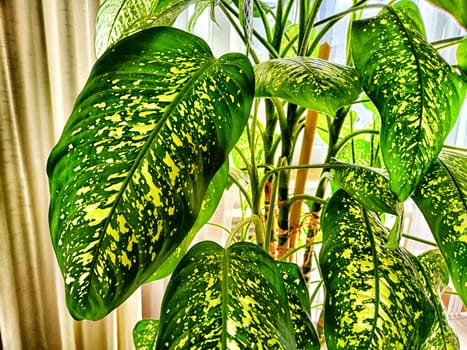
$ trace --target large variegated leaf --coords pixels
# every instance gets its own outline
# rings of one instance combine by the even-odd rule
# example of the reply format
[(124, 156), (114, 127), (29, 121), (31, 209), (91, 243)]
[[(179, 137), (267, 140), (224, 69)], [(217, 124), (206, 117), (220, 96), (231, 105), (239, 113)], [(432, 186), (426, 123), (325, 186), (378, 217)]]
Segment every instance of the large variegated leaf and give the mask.
[(198, 232), (210, 219), (216, 210), (229, 181), (229, 163), (227, 160), (214, 176), (206, 191), (198, 216), (193, 226), (181, 243), (170, 256), (162, 264), (149, 279), (144, 282), (149, 282), (161, 279), (171, 274), (188, 250), (193, 240)]
[(447, 11), (456, 18), (459, 23), (467, 30), (467, 2), (464, 0), (427, 0), (437, 6)]
[(331, 163), (333, 182), (342, 188), (367, 209), (372, 211), (388, 213), (395, 215), (400, 215), (403, 210), (403, 206), (389, 189), (387, 177), (378, 170), (353, 164), (345, 163), (337, 161), (332, 161)]
[(283, 277), (288, 299), (291, 316), (295, 332), (295, 337), (297, 349), (305, 350), (320, 349), (320, 342), (317, 334), (310, 317), (311, 307), (309, 293), (304, 278), (297, 265), (292, 263), (277, 261), (276, 264)]
[(183, 240), (197, 217), (207, 186), (241, 133), (249, 115), (254, 89), (253, 71), (247, 58), (239, 54), (227, 54), (216, 60), (206, 43), (199, 38), (179, 30), (165, 27), (158, 27), (145, 30), (121, 41), (97, 61), (58, 143), (50, 155), (48, 166), (51, 196), (50, 211), (50, 226), (54, 248), (64, 277), (68, 307), (74, 318), (100, 319), (123, 301), (161, 265)]
[(441, 57), (432, 46), (428, 44), (420, 33), (417, 21), (411, 20), (407, 14), (415, 12), (411, 6), (405, 11), (406, 1), (402, 7), (386, 8), (378, 16), (354, 22), (352, 28), (352, 49), (355, 65), (361, 77), (363, 88), (378, 108), (382, 119), (380, 139), (383, 158), (390, 175), (390, 187), (400, 201), (407, 199), (439, 153), (444, 141), (456, 120), (465, 95), (467, 86)]
[(159, 320), (154, 320), (146, 319), (138, 322), (135, 326), (133, 330), (133, 337), (135, 348), (137, 350), (154, 350), (156, 345), (159, 328)]
[(418, 274), (406, 252), (402, 248), (392, 249), (385, 249), (384, 245), (387, 238), (387, 231), (376, 216), (362, 207), (343, 190), (338, 190), (329, 201), (321, 217), (323, 236), (323, 243), (320, 253), (320, 265), (326, 291), (325, 312), (325, 332), (328, 349), (417, 349), (426, 337), (426, 333), (432, 322), (433, 307), (424, 292), (418, 278)]
[(251, 243), (237, 243), (225, 250), (214, 242), (207, 241), (195, 245), (182, 260), (174, 272), (168, 286), (162, 303), (159, 334), (156, 349), (247, 349), (251, 348), (262, 349), (296, 349), (292, 322), (285, 289), (282, 277), (274, 262), (264, 250)]
[(191, 3), (204, 1), (205, 2), (212, 0), (106, 0), (100, 7), (97, 15), (95, 45), (95, 50), (98, 57), (109, 47), (121, 39), (135, 32), (149, 27), (171, 25), (182, 11), (186, 9)]
[(278, 97), (301, 106), (333, 116), (337, 109), (354, 101), (360, 93), (361, 89), (356, 71), (353, 68), (314, 58), (295, 57), (270, 60), (259, 64), (255, 66), (256, 92), (256, 97)]
[(459, 350), (459, 341), (457, 336), (453, 330), (449, 325), (444, 309), (441, 302), (440, 294), (449, 281), (449, 274), (447, 266), (440, 252), (437, 250), (435, 251), (429, 251), (417, 257), (412, 258), (420, 273), (420, 277), (424, 287), (436, 311), (433, 323), (430, 330), (429, 335), (420, 348), (422, 350)]
[(467, 305), (467, 178), (467, 156), (459, 153), (443, 151), (438, 160), (434, 162), (418, 188), (414, 191), (413, 199), (422, 212), (443, 255), (448, 265), (452, 281), (463, 302)]

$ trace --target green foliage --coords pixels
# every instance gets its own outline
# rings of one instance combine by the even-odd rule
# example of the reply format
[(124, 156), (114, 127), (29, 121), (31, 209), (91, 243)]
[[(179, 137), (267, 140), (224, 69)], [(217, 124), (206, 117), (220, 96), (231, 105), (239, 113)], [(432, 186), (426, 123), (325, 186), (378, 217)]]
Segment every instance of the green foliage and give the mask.
[(355, 70), (346, 66), (334, 64), (324, 60), (318, 59), (296, 57), (294, 58), (285, 58), (266, 61), (255, 66), (256, 90), (256, 97), (279, 97), (307, 108), (333, 115), (340, 107), (352, 103), (358, 96), (361, 90)]
[(418, 25), (408, 15), (412, 14), (412, 6), (407, 12), (404, 6), (385, 8), (378, 16), (354, 22), (352, 28), (352, 49), (355, 65), (362, 79), (362, 86), (379, 110), (382, 120), (380, 139), (383, 158), (390, 177), (390, 187), (400, 201), (405, 201), (410, 195), (438, 155), (448, 134), (456, 120), (466, 92), (467, 85), (453, 72), (451, 68), (425, 40)]
[[(416, 6), (409, 0), (373, 5), (359, 0), (353, 7), (319, 21), (315, 20), (326, 1), (280, 1), (273, 7), (262, 1), (242, 0), (105, 0), (98, 12), (96, 33), (97, 60), (59, 140), (50, 155), (47, 167), (50, 185), (50, 227), (52, 243), (64, 278), (68, 310), (77, 319), (100, 319), (117, 307), (141, 284), (173, 274), (164, 297), (160, 321), (141, 320), (133, 330), (136, 349), (249, 349), (319, 349), (319, 340), (310, 318), (310, 296), (302, 273), (310, 272), (315, 240), (323, 238), (318, 260), (326, 295), (324, 329), (328, 349), (459, 349), (458, 341), (445, 316), (438, 296), (450, 277), (461, 299), (467, 304), (467, 155), (441, 149), (459, 114), (466, 91), (466, 39), (459, 42), (456, 68), (445, 62), (425, 37), (424, 24)], [(210, 6), (211, 19), (223, 13), (243, 40), (250, 57), (232, 52), (215, 59), (208, 45), (198, 37), (169, 27), (189, 4), (196, 4), (191, 24)], [(251, 215), (233, 232), (225, 249), (210, 241), (188, 248), (200, 228), (208, 222), (231, 180), (240, 188), (243, 214), (251, 209)], [(399, 246), (403, 223), (403, 202), (412, 197), (428, 222), (440, 253), (427, 253), (416, 258)], [(316, 58), (318, 40), (345, 16), (351, 18), (348, 29), (335, 33), (347, 39), (346, 65)], [(295, 153), (303, 130), (304, 140), (315, 132), (313, 124), (329, 147), (321, 165), (295, 164)], [(289, 194), (289, 189), (305, 167), (322, 167), (316, 192)], [(280, 248), (270, 254), (276, 258), (304, 256), (304, 265), (276, 261), (266, 252), (280, 235)], [(391, 232), (380, 221), (383, 212), (397, 216)], [(456, 8), (445, 5), (462, 24), (466, 8), (456, 2)], [(302, 216), (292, 224), (290, 207), (304, 200), (308, 207), (294, 211)], [(256, 44), (262, 45), (271, 59), (260, 62)], [(381, 10), (375, 17), (367, 17), (366, 7)], [(254, 222), (255, 236), (245, 229)], [(325, 203), (320, 230), (318, 215)], [(295, 248), (291, 232), (299, 236)], [(330, 176), (333, 190), (328, 192)]]
[(276, 264), (282, 276), (286, 290), (292, 321), (294, 326), (296, 343), (297, 349), (310, 350), (320, 348), (320, 343), (316, 332), (312, 324), (310, 317), (310, 311), (311, 307), (310, 303), (310, 299), (305, 281), (297, 265), (296, 264), (277, 261)]
[(460, 68), (463, 72), (466, 77), (467, 75), (467, 38), (464, 38), (459, 45), (456, 53), (458, 64)]
[(412, 257), (414, 264), (418, 267), (419, 275), (425, 290), (435, 308), (434, 321), (430, 329), (429, 335), (422, 345), (420, 349), (425, 350), (460, 350), (458, 337), (450, 326), (447, 319), (445, 312), (441, 303), (440, 294), (449, 281), (449, 274), (446, 263), (438, 250), (432, 250), (416, 257)]
[(106, 0), (99, 9), (97, 17), (96, 30), (95, 47), (96, 55), (99, 56), (105, 52), (105, 50), (120, 40), (140, 30), (156, 26), (161, 26), (172, 25), (180, 13), (193, 3), (207, 2), (211, 0)]
[(155, 349), (155, 345), (156, 345), (159, 326), (159, 320), (140, 320), (135, 326), (133, 330), (134, 338), (134, 343), (136, 350), (151, 350)]
[(320, 253), (320, 266), (326, 290), (325, 315), (325, 332), (328, 349), (387, 349), (418, 348), (427, 336), (427, 327), (431, 327), (433, 307), (423, 291), (418, 279), (414, 278), (416, 271), (404, 248), (392, 249), (384, 249), (388, 233), (375, 214), (367, 211), (341, 189), (333, 195), (322, 214), (323, 244)]
[(395, 215), (400, 215), (403, 210), (403, 206), (398, 202), (396, 197), (389, 189), (387, 177), (376, 169), (368, 168), (352, 164), (348, 164), (336, 161), (331, 162), (333, 181), (341, 188), (342, 188), (363, 206), (367, 209), (377, 212), (388, 213)]
[(206, 191), (200, 210), (195, 222), (187, 235), (174, 251), (162, 264), (146, 282), (149, 282), (161, 279), (171, 274), (188, 250), (194, 238), (200, 229), (206, 224), (207, 224), (217, 208), (225, 189), (228, 187), (229, 179), (229, 170), (228, 161), (226, 161), (217, 172), (214, 176)]
[(175, 348), (180, 349), (244, 349), (253, 347), (272, 349), (296, 349), (292, 322), (289, 309), (286, 291), (281, 274), (272, 259), (260, 248), (254, 244), (241, 242), (224, 249), (214, 242), (207, 241), (195, 245), (186, 255), (177, 267), (170, 281), (162, 304), (159, 335), (156, 348), (161, 349)]
[(467, 204), (467, 157), (462, 154), (443, 150), (438, 160), (433, 163), (427, 174), (414, 194), (413, 199), (425, 217), (435, 238), (439, 248), (447, 262), (453, 284), (464, 303), (467, 304)]
[(209, 48), (201, 39), (182, 31), (166, 27), (156, 27), (138, 33), (121, 41), (99, 59), (94, 68), (58, 143), (50, 155), (48, 167), (51, 193), (50, 222), (53, 244), (65, 279), (68, 307), (75, 318), (100, 319), (121, 303), (169, 257), (184, 239), (196, 220), (206, 190), (212, 178), (239, 137), (248, 118), (253, 96), (253, 72), (247, 59), (239, 54), (228, 54), (218, 59), (213, 58)]

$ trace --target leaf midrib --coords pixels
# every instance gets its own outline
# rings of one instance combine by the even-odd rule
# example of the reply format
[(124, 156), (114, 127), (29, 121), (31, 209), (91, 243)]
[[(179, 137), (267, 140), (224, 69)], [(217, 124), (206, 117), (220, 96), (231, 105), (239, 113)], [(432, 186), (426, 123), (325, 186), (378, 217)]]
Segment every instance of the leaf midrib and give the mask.
[(377, 253), (376, 244), (372, 228), (368, 214), (367, 210), (361, 207), (363, 214), (364, 221), (366, 229), (370, 242), (374, 267), (375, 289), (375, 300), (374, 317), (372, 323), (371, 337), (369, 343), (371, 345), (376, 333), (378, 316), (379, 312), (380, 297), (379, 276), (380, 278), (379, 268), (378, 251)]
[(227, 342), (228, 332), (227, 328), (228, 308), (228, 296), (229, 298), (228, 291), (229, 284), (228, 277), (229, 279), (228, 273), (229, 265), (230, 261), (229, 256), (230, 249), (225, 249), (223, 253), (222, 268), (222, 278), (221, 301), (221, 308), (222, 306), (221, 313), (222, 322), (221, 345), (221, 349), (227, 349)]
[[(424, 114), (424, 81), (422, 73), (420, 67), (420, 60), (415, 49), (413, 42), (413, 36), (409, 33), (404, 24), (404, 23), (395, 10), (390, 6), (386, 7), (389, 11), (396, 19), (395, 23), (405, 35), (408, 41), (408, 43), (404, 45), (409, 46), (409, 49), (413, 56), (415, 60), (417, 69), (415, 70), (417, 71), (420, 101), (420, 110), (418, 118), (418, 125), (416, 129), (417, 131), (415, 138), (417, 141), (417, 145), (419, 145), (421, 141), (422, 135), (421, 137), (422, 126)], [(411, 162), (410, 169), (412, 170), (414, 166), (416, 166), (415, 162)], [(417, 147), (417, 154), (421, 153), (419, 147)]]

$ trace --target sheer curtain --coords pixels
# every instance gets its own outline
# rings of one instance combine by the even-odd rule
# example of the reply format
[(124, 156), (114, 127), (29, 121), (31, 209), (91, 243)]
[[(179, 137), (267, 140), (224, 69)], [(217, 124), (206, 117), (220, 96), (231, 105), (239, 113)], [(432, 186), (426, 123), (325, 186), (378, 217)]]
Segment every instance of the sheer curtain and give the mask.
[[(81, 349), (132, 349), (132, 328), (140, 318), (159, 318), (159, 308), (167, 280), (160, 281), (145, 285), (119, 308), (100, 321), (74, 321), (66, 309), (63, 292), (63, 283), (50, 242), (48, 227), (48, 186), (45, 166), (48, 154), (60, 135), (62, 128), (72, 109), (75, 98), (84, 84), (95, 60), (93, 47), (95, 19), (100, 0), (0, 0), (0, 250), (0, 350), (32, 349), (36, 350)], [(222, 230), (207, 227), (198, 239), (222, 239)], [(231, 201), (224, 200), (225, 205), (215, 214), (217, 223), (228, 225), (228, 217), (222, 211), (228, 208)], [(207, 40), (212, 36), (212, 32), (201, 25), (201, 33)], [(220, 47), (220, 51), (229, 49)]]
[(0, 8), (0, 193), (0, 348), (11, 349), (131, 349), (131, 327), (141, 316), (141, 294), (137, 294), (123, 307), (100, 322), (76, 322), (69, 316), (64, 303), (63, 284), (50, 243), (47, 220), (48, 190), (45, 166), (48, 153), (55, 142), (94, 60), (92, 47), (94, 22), (99, 0), (61, 1), (1, 0)]

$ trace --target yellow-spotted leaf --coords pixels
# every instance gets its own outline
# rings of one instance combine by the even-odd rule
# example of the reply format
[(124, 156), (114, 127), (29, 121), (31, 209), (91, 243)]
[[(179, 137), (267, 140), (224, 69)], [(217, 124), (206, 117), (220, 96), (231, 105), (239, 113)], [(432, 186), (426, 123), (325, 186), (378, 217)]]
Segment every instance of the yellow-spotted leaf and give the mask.
[(98, 11), (96, 23), (95, 50), (97, 56), (103, 54), (107, 48), (123, 38), (135, 32), (149, 27), (171, 25), (182, 11), (194, 2), (207, 2), (212, 0), (105, 0), (100, 7)]
[(136, 350), (154, 350), (156, 344), (159, 326), (159, 320), (152, 320), (146, 319), (138, 322), (135, 326), (133, 330), (133, 339)]
[(57, 144), (50, 154), (48, 165), (51, 198), (49, 221), (54, 249), (64, 277), (68, 309), (75, 318), (99, 319), (120, 304), (172, 254), (191, 229), (200, 210), (205, 192), (213, 176), (225, 161), (229, 152), (239, 137), (248, 119), (254, 92), (253, 70), (247, 58), (239, 54), (227, 54), (216, 60), (202, 39), (177, 29), (165, 27), (156, 27), (139, 32), (115, 45), (97, 61)]
[(429, 335), (420, 348), (422, 350), (459, 350), (460, 348), (458, 337), (450, 326), (447, 319), (441, 300), (441, 292), (445, 287), (449, 281), (449, 272), (446, 264), (441, 254), (438, 250), (433, 250), (424, 253), (416, 257), (412, 257), (413, 262), (418, 269), (420, 278), (427, 294), (435, 308), (436, 311), (433, 323), (430, 330)]
[(412, 197), (423, 214), (442, 253), (447, 263), (452, 281), (463, 302), (467, 305), (467, 184), (467, 155), (449, 151), (443, 151), (440, 155), (438, 160), (434, 162)]
[(390, 188), (401, 202), (407, 199), (438, 155), (448, 134), (457, 119), (465, 94), (467, 86), (426, 40), (421, 33), (417, 20), (413, 20), (414, 4), (404, 0), (400, 6), (387, 7), (376, 17), (355, 21), (352, 27), (352, 54), (356, 68), (360, 75), (363, 88), (380, 112), (382, 122), (380, 136), (383, 159), (390, 176)]
[(308, 289), (302, 274), (296, 264), (279, 261), (276, 261), (277, 266), (282, 275), (284, 282), (287, 294), (291, 316), (295, 332), (295, 337), (297, 349), (306, 350), (320, 349), (320, 342), (315, 329), (311, 321), (311, 307)]
[(319, 257), (321, 270), (326, 292), (325, 309), (325, 333), (328, 349), (417, 349), (423, 342), (432, 323), (434, 308), (424, 292), (416, 269), (404, 248), (390, 249), (385, 248), (388, 233), (386, 228), (381, 224), (377, 216), (366, 210), (343, 190), (338, 190), (330, 199), (321, 217), (323, 236), (323, 243)]
[(361, 91), (360, 85), (356, 71), (350, 67), (315, 58), (296, 57), (270, 60), (259, 64), (255, 66), (256, 91), (256, 97), (278, 97), (298, 105), (333, 116), (338, 109), (355, 101)]
[(449, 270), (447, 265), (441, 253), (438, 249), (434, 249), (425, 252), (417, 256), (416, 259), (420, 263), (422, 268), (421, 270), (426, 274), (426, 278), (429, 280), (430, 284), (438, 294), (443, 292), (448, 285), (449, 281)]
[(190, 231), (179, 246), (176, 249), (162, 264), (149, 279), (145, 281), (146, 283), (161, 279), (171, 274), (188, 250), (193, 240), (200, 229), (207, 223), (208, 223), (215, 211), (229, 182), (229, 162), (227, 160), (214, 176), (205, 193), (199, 214), (193, 226)]
[(389, 189), (388, 180), (386, 176), (378, 169), (371, 168), (332, 160), (331, 165), (332, 171), (332, 181), (338, 186), (343, 189), (367, 209), (378, 212), (389, 213), (395, 215), (401, 215), (403, 211), (403, 206)]
[(184, 257), (172, 275), (162, 302), (159, 335), (156, 348), (160, 350), (167, 349), (220, 349), (224, 350), (239, 349), (296, 349), (294, 334), (286, 292), (281, 274), (272, 259), (264, 250), (253, 244), (244, 242), (235, 244), (226, 249), (211, 241), (205, 241), (194, 246)]

